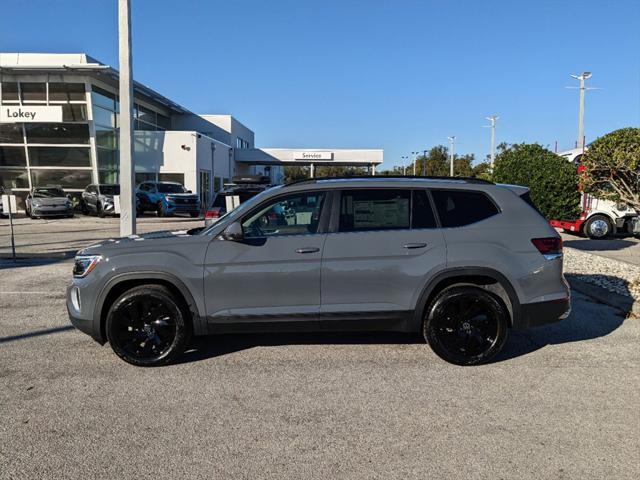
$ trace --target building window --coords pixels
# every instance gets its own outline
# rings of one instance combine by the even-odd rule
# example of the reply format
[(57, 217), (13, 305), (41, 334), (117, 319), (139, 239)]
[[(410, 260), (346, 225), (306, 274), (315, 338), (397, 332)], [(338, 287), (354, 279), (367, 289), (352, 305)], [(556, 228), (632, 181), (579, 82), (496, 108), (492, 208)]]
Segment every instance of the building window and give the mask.
[(72, 101), (84, 101), (86, 100), (84, 83), (55, 83), (49, 82), (49, 101), (63, 101), (67, 102)]
[(87, 113), (86, 106), (81, 104), (68, 104), (66, 105), (62, 105), (62, 113), (64, 122), (87, 122)]
[(89, 144), (89, 130), (88, 125), (84, 124), (46, 123), (25, 124), (27, 139), (27, 143), (54, 144)]
[(26, 169), (12, 169), (10, 170), (0, 169), (0, 185), (6, 189), (29, 188), (28, 174)]
[(150, 181), (156, 181), (156, 173), (142, 172), (136, 172), (135, 175), (135, 179), (136, 185), (138, 185), (143, 182)]
[(65, 170), (61, 169), (31, 169), (31, 178), (33, 187), (52, 185), (60, 186), (66, 188), (83, 189), (91, 183), (91, 170), (87, 170), (69, 169)]
[(24, 147), (6, 146), (0, 146), (0, 167), (26, 166), (26, 158), (25, 154)]
[(6, 124), (0, 124), (0, 143), (17, 143), (22, 144), (24, 143), (22, 125), (20, 124), (4, 123)]
[(15, 103), (19, 101), (18, 86), (17, 82), (2, 82), (2, 101), (5, 102)]
[(115, 94), (110, 93), (95, 86), (92, 86), (92, 92), (91, 94), (93, 106), (97, 105), (111, 110), (113, 111), (117, 111), (117, 103)]
[(22, 98), (23, 103), (33, 102), (46, 102), (46, 83), (42, 82), (24, 82), (26, 83), (21, 82), (20, 87)]
[(80, 167), (90, 167), (91, 165), (89, 148), (67, 147), (29, 147), (29, 156), (30, 166), (65, 167), (75, 166)]
[(117, 170), (119, 166), (118, 163), (119, 158), (118, 151), (110, 150), (99, 148), (98, 153), (97, 165), (99, 170)]
[(116, 128), (116, 116), (115, 112), (106, 109), (99, 106), (94, 106), (93, 111), (93, 119), (95, 124), (111, 128)]

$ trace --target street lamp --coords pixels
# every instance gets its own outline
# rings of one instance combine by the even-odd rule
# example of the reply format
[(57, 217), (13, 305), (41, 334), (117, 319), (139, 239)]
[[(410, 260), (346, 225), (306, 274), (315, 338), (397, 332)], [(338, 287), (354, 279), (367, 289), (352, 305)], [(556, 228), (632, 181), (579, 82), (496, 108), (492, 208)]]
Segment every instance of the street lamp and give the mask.
[(454, 175), (454, 158), (455, 140), (456, 136), (450, 136), (448, 137), (447, 137), (450, 143), (450, 176), (453, 177)]
[(565, 87), (568, 88), (579, 88), (580, 92), (579, 101), (580, 102), (579, 109), (578, 132), (578, 137), (576, 147), (579, 148), (584, 149), (585, 144), (584, 129), (584, 120), (585, 98), (585, 91), (588, 90), (597, 89), (592, 87), (585, 87), (585, 81), (591, 77), (593, 73), (586, 71), (579, 75), (571, 75), (572, 78), (579, 80), (581, 86), (577, 87)]
[(403, 171), (403, 175), (407, 176), (406, 175), (406, 162), (408, 158), (408, 156), (402, 156), (401, 159), (402, 159)]
[(413, 156), (413, 173), (414, 177), (416, 175), (416, 171), (417, 157), (419, 154), (419, 152), (415, 151), (417, 152), (411, 152)]
[(491, 125), (485, 127), (491, 128), (491, 148), (490, 155), (491, 167), (493, 170), (495, 158), (495, 138), (496, 122), (499, 117), (496, 115), (492, 115), (485, 118), (490, 121)]

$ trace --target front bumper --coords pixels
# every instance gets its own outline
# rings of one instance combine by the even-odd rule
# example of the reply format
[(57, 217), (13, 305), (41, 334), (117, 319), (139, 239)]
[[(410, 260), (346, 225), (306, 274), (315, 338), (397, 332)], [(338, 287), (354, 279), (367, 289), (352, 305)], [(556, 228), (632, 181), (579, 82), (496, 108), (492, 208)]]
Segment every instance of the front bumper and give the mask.
[(63, 206), (64, 207), (50, 206), (42, 206), (38, 207), (34, 206), (30, 209), (33, 216), (62, 216), (73, 215), (74, 212), (73, 207), (69, 207)]
[(86, 315), (80, 312), (84, 309), (88, 311), (93, 311), (92, 305), (82, 305), (82, 300), (81, 289), (76, 285), (73, 284), (67, 287), (66, 304), (68, 314), (71, 324), (77, 329), (90, 336), (99, 343), (104, 344), (105, 340), (101, 334), (99, 321), (91, 316), (88, 318), (82, 318)]
[(554, 323), (567, 318), (571, 311), (571, 304), (570, 297), (534, 303), (522, 304), (521, 307), (520, 328), (524, 329)]

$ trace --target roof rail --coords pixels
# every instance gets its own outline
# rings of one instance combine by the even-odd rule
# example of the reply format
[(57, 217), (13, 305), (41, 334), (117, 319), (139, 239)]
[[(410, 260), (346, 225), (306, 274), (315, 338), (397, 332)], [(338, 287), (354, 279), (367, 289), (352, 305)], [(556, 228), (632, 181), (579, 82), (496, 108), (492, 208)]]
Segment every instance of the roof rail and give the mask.
[(359, 176), (344, 176), (322, 177), (309, 178), (298, 180), (285, 184), (285, 186), (315, 183), (319, 181), (336, 180), (368, 179), (372, 181), (390, 179), (424, 180), (439, 180), (462, 181), (471, 184), (484, 184), (493, 185), (494, 183), (488, 180), (476, 177), (461, 177), (439, 176), (398, 175), (379, 175), (375, 176), (367, 175), (363, 175)]

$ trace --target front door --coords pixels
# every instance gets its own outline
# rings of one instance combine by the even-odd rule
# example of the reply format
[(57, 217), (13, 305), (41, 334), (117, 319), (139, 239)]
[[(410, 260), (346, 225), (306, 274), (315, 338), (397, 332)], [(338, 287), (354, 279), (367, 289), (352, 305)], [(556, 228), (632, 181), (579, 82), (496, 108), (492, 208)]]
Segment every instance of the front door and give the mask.
[(340, 313), (390, 313), (405, 314), (413, 310), (426, 280), (435, 272), (446, 265), (446, 250), (442, 231), (436, 227), (436, 221), (427, 192), (423, 189), (354, 189), (341, 191), (336, 231), (328, 234), (323, 253), (321, 313), (325, 314)]
[(326, 235), (319, 226), (326, 196), (325, 192), (306, 192), (290, 194), (267, 200), (247, 213), (241, 220), (244, 237), (243, 241), (212, 240), (208, 248), (205, 261), (205, 299), (209, 325), (242, 322), (266, 321), (273, 322), (299, 320), (318, 313), (320, 302), (320, 271), (323, 248)]

